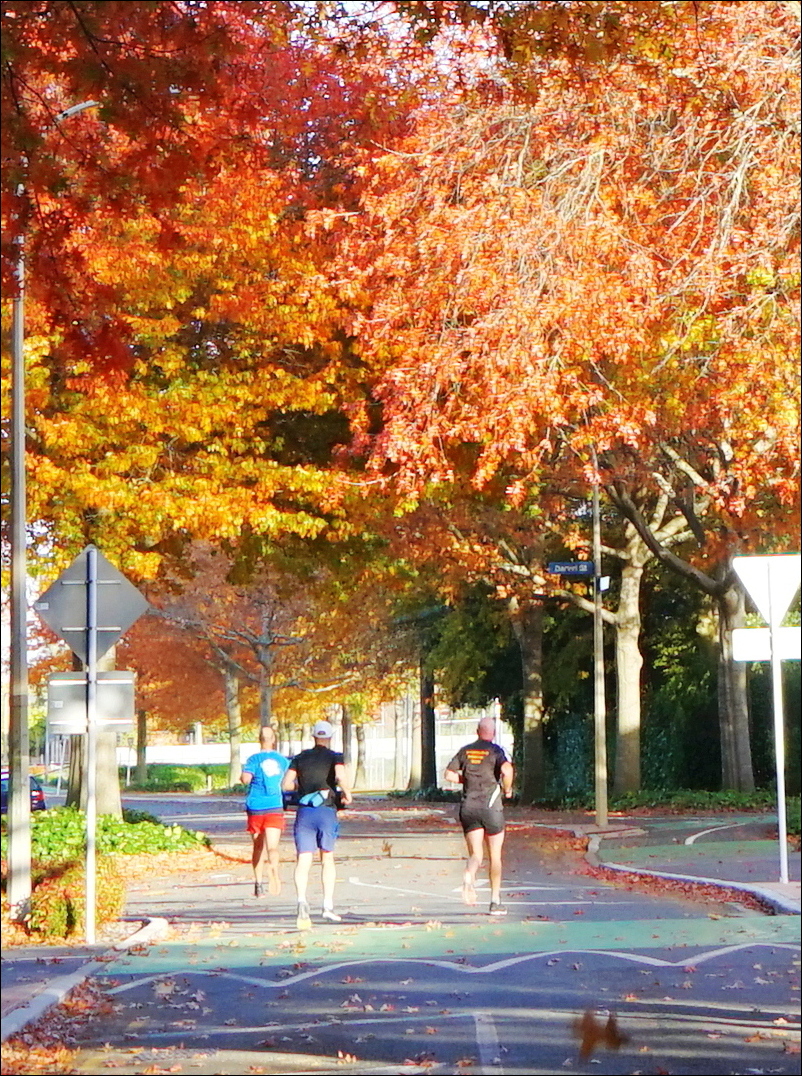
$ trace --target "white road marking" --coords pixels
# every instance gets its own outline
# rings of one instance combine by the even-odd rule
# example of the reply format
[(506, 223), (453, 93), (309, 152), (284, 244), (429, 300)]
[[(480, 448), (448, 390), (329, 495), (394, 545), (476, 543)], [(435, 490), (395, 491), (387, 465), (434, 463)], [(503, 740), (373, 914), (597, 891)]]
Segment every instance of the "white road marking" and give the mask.
[[(387, 886), (371, 883), (364, 883), (357, 878), (352, 876), (348, 880), (350, 884), (365, 888), (378, 889), (392, 892), (409, 894), (414, 896), (431, 898), (433, 895), (431, 891), (426, 892), (393, 886)], [(447, 894), (443, 894), (443, 899), (451, 899)]]
[(130, 982), (108, 989), (109, 994), (123, 993), (139, 985), (180, 975), (206, 975), (270, 989), (284, 988), (332, 972), (363, 967), (372, 964), (409, 964), (437, 967), (468, 976), (490, 974), (527, 962), (569, 955), (612, 957), (633, 963), (659, 968), (685, 968), (691, 960), (694, 966), (737, 952), (761, 947), (775, 950), (780, 949), (798, 953), (801, 945), (795, 943), (751, 941), (718, 948), (690, 957), (685, 953), (680, 960), (672, 961), (648, 955), (615, 950), (593, 949), (560, 949), (513, 956), (482, 966), (473, 966), (427, 957), (384, 957), (362, 958), (321, 966), (277, 980), (265, 979), (212, 969), (201, 969), (192, 965), (138, 977)]
[[(363, 882), (353, 876), (348, 879), (349, 883), (358, 887), (375, 889), (427, 898), (431, 898), (435, 894), (431, 892), (426, 892), (394, 886), (387, 886), (379, 884)], [(575, 905), (600, 903), (595, 900), (577, 900), (524, 901), (506, 900), (505, 903), (510, 906), (528, 906)], [(448, 893), (443, 893), (441, 898), (463, 905), (461, 897), (453, 897)], [(604, 900), (604, 904), (632, 904), (633, 900), (622, 900), (618, 901)], [(521, 891), (522, 887), (511, 887), (510, 891)], [(451, 890), (451, 893), (461, 893), (461, 888)]]
[(741, 822), (729, 824), (721, 825), (709, 828), (694, 834), (685, 839), (684, 844), (687, 845), (692, 845), (698, 838), (717, 831), (732, 828), (736, 828), (750, 824), (747, 822)]
[(476, 1039), (479, 1052), (480, 1066), (480, 1071), (488, 1076), (504, 1076), (504, 1071), (501, 1064), (500, 1047), (497, 1031), (493, 1020), (489, 1013), (476, 1011), (473, 1015), (475, 1026)]

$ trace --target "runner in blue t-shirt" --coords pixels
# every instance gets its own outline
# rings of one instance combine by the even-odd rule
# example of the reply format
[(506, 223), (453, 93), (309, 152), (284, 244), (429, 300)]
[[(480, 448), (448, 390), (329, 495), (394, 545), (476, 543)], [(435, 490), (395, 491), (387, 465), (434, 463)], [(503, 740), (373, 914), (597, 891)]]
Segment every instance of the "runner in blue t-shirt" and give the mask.
[(289, 764), (286, 758), (275, 751), (276, 737), (274, 730), (267, 725), (260, 729), (260, 752), (250, 756), (244, 763), (240, 779), (248, 788), (245, 804), (247, 815), (247, 828), (253, 839), (252, 862), (254, 874), (254, 896), (263, 896), (264, 888), (262, 882), (265, 858), (268, 865), (268, 890), (271, 895), (278, 895), (280, 891), (279, 860), (279, 844), (284, 823), (282, 780)]

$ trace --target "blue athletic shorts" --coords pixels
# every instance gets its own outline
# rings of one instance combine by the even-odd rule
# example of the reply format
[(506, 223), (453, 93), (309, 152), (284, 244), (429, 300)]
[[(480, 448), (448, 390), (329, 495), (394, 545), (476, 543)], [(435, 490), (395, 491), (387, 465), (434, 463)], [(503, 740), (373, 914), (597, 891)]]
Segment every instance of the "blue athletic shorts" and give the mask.
[(294, 825), (294, 837), (297, 853), (313, 852), (317, 849), (327, 852), (332, 852), (339, 832), (339, 827), (336, 810), (328, 806), (311, 807), (302, 805), (297, 808)]

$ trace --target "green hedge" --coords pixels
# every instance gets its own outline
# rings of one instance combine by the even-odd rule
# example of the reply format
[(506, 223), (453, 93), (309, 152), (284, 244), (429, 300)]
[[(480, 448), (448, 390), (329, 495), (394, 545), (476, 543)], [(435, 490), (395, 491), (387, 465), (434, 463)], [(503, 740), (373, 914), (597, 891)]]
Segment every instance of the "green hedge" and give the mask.
[[(149, 792), (187, 792), (192, 793), (206, 791), (211, 777), (211, 788), (216, 790), (228, 788), (229, 767), (227, 763), (191, 765), (153, 763), (147, 766), (147, 776), (144, 782), (133, 781), (125, 787), (131, 790)], [(121, 786), (124, 784), (128, 771), (126, 767), (119, 767)]]
[[(130, 854), (188, 850), (211, 843), (204, 833), (185, 829), (178, 825), (164, 825), (152, 816), (142, 812), (125, 812), (129, 820), (102, 815), (97, 818), (96, 845), (98, 854)], [(32, 860), (45, 864), (80, 858), (86, 852), (85, 813), (73, 807), (59, 807), (32, 814)], [(4, 831), (2, 839), (2, 855), (7, 856), (7, 837)]]

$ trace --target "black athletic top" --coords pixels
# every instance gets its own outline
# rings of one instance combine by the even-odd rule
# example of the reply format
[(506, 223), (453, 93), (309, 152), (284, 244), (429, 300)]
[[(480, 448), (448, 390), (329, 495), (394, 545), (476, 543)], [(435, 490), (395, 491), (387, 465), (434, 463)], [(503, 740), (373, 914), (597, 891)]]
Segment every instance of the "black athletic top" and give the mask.
[(299, 802), (305, 797), (321, 790), (329, 789), (329, 794), (321, 803), (335, 808), (335, 797), (336, 785), (335, 766), (344, 762), (343, 755), (320, 745), (315, 746), (302, 752), (293, 758), (289, 768), (296, 772), (298, 781), (298, 796)]
[(499, 786), (502, 764), (508, 760), (501, 746), (489, 741), (480, 739), (460, 749), (448, 765), (447, 769), (462, 774), (462, 800), (473, 805), (501, 807), (502, 801), (501, 790)]

